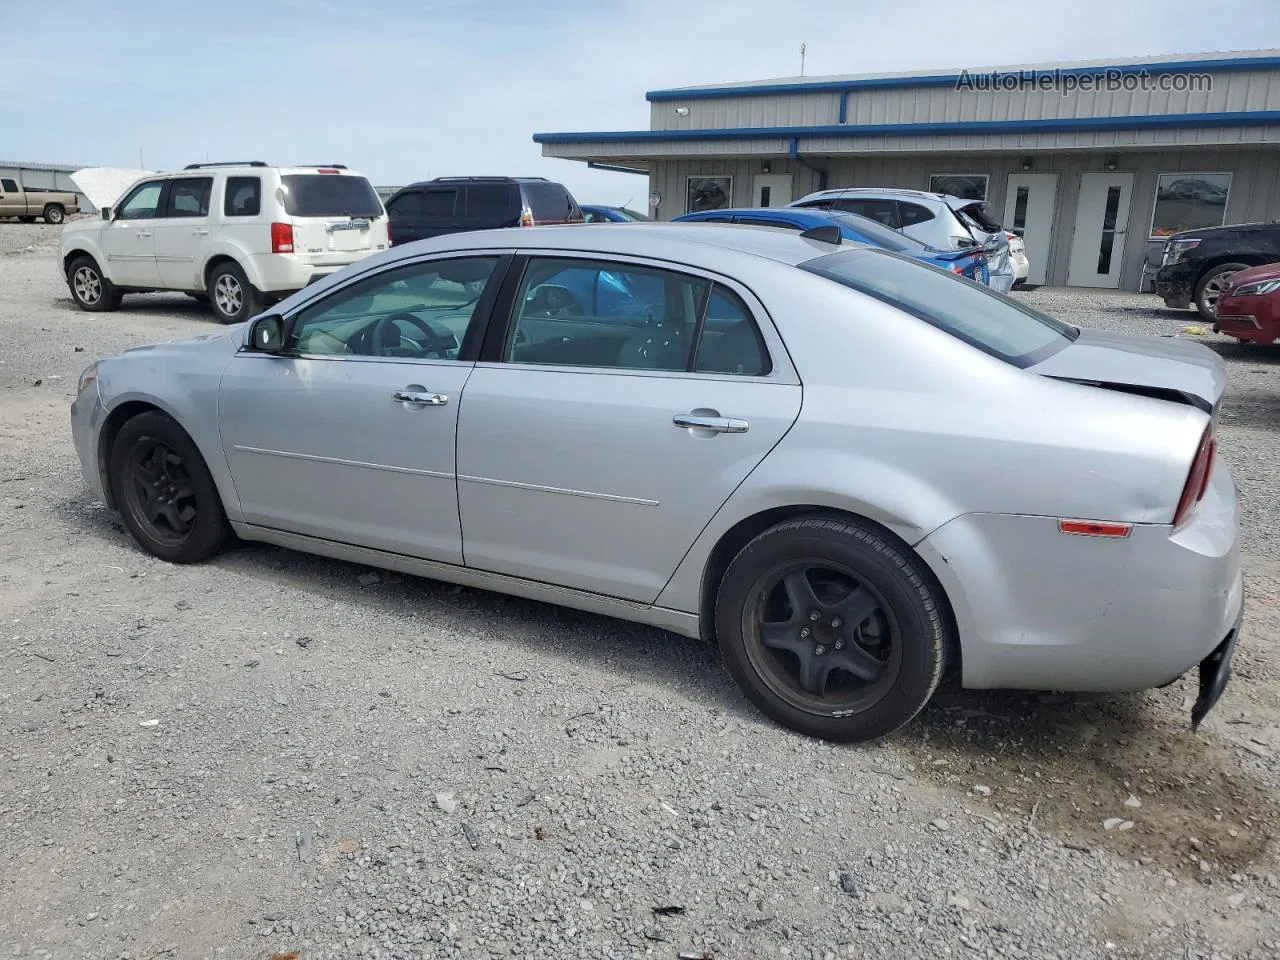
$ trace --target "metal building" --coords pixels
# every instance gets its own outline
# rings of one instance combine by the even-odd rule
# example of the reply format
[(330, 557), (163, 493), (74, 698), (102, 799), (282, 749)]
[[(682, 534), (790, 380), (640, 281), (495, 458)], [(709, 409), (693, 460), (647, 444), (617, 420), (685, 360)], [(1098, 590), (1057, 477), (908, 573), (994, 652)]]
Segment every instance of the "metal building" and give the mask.
[(534, 134), (545, 155), (648, 175), (651, 206), (659, 220), (714, 206), (782, 205), (819, 188), (849, 186), (909, 188), (985, 199), (994, 218), (1023, 233), (1032, 267), (1029, 282), (1139, 290), (1146, 262), (1168, 234), (1184, 229), (1280, 218), (1280, 49), (1003, 68), (805, 78), (650, 91), (650, 130)]
[(0, 159), (0, 176), (14, 179), (24, 187), (77, 193), (80, 211), (94, 213), (96, 209), (70, 179), (69, 174), (84, 168), (82, 166), (31, 162), (4, 161)]

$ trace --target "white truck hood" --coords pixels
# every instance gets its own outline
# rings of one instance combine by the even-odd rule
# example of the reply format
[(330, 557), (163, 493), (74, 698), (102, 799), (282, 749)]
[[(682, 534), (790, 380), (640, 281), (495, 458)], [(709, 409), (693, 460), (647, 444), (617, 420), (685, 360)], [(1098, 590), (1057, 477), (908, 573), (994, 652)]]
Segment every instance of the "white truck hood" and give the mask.
[(70, 174), (70, 178), (79, 190), (96, 208), (100, 209), (105, 206), (113, 206), (129, 187), (139, 179), (150, 175), (154, 172), (138, 169), (98, 167), (82, 169)]

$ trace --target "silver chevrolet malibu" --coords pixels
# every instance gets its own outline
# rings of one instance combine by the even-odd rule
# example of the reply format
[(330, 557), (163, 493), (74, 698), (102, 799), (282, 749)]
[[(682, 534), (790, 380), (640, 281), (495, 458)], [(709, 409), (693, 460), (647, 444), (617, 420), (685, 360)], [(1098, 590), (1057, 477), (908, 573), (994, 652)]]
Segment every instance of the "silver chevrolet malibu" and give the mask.
[(817, 231), (799, 234), (732, 226), (639, 224), (621, 230), (574, 226), (463, 233), (393, 248), (310, 286), (239, 327), (125, 351), (84, 371), (70, 416), (85, 479), (150, 553), (177, 564), (214, 556), (233, 532), (241, 538), (594, 611), (718, 642), (729, 670), (758, 708), (789, 728), (832, 740), (861, 741), (888, 734), (917, 715), (951, 668), (967, 686), (1125, 692), (1166, 684), (1199, 667), (1193, 729), (1223, 693), (1243, 611), (1235, 486), (1215, 451), (1213, 424), (1226, 384), (1223, 362), (1196, 343), (1082, 331), (942, 270)]

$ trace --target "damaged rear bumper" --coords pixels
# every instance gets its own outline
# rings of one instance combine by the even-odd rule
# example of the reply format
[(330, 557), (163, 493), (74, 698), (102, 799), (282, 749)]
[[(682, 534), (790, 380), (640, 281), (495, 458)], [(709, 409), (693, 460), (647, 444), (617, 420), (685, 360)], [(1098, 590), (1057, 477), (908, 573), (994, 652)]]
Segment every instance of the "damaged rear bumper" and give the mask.
[(1199, 664), (1199, 692), (1191, 712), (1191, 728), (1193, 733), (1220, 699), (1232, 675), (1231, 662), (1235, 652), (1243, 618), (1243, 605), (1242, 603), (1234, 625), (1223, 641)]

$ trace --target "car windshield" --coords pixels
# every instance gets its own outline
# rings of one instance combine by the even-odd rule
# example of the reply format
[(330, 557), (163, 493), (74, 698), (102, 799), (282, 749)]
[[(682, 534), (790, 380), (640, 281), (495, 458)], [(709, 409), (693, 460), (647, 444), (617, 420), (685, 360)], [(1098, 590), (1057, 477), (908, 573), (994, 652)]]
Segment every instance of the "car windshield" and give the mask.
[(886, 249), (911, 255), (917, 254), (926, 248), (925, 244), (867, 217), (846, 213), (832, 215), (832, 221), (844, 225), (862, 235), (876, 245)]
[(1028, 367), (1052, 355), (1078, 337), (1079, 330), (973, 282), (901, 256), (867, 248), (823, 256), (800, 264), (800, 268), (824, 277), (896, 307), (1001, 360), (1020, 367)]
[(289, 216), (306, 217), (330, 217), (339, 216), (362, 217), (378, 217), (383, 215), (382, 205), (373, 187), (364, 177), (332, 174), (292, 174), (281, 177), (284, 193), (284, 207)]

